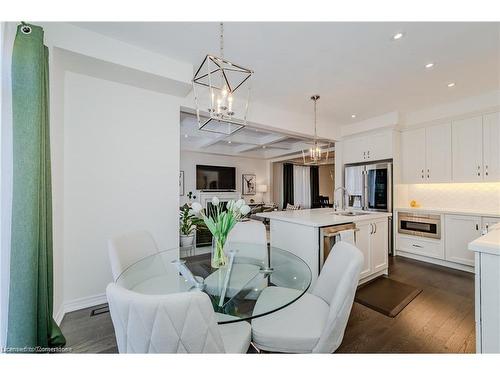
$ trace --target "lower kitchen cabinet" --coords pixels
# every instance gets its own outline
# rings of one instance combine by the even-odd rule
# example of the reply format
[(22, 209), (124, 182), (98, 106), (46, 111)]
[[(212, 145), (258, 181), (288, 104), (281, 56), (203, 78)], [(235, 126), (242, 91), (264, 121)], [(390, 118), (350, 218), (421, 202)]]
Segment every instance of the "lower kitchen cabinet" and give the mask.
[(372, 228), (372, 222), (359, 222), (355, 224), (358, 230), (356, 233), (356, 246), (360, 249), (363, 254), (364, 258), (364, 262), (360, 274), (360, 280), (370, 275), (372, 267), (371, 264), (370, 248), (370, 244)]
[(480, 236), (481, 232), (481, 217), (477, 216), (453, 215), (445, 215), (445, 259), (448, 261), (474, 266), (474, 253), (468, 250), (468, 244), (472, 241)]
[(361, 221), (356, 223), (356, 227), (358, 230), (356, 233), (356, 246), (362, 251), (364, 258), (364, 263), (360, 275), (360, 280), (366, 279), (373, 276), (374, 277), (386, 272), (388, 267), (388, 222), (387, 218), (373, 221)]

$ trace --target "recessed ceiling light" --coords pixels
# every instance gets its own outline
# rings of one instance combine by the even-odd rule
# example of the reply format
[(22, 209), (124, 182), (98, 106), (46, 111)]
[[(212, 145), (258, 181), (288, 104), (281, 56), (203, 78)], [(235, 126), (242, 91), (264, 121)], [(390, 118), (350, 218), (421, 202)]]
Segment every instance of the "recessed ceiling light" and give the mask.
[(392, 38), (394, 40), (398, 40), (400, 39), (405, 35), (401, 32), (397, 32), (399, 33), (394, 34)]
[(428, 63), (425, 65), (425, 67), (426, 69), (430, 69), (434, 67), (434, 63), (432, 62)]
[(351, 114), (351, 118), (354, 118), (352, 119), (356, 118), (356, 114)]
[(455, 86), (456, 84), (453, 82), (451, 82), (446, 85), (450, 88), (451, 88)]
[(188, 134), (184, 134), (184, 137), (187, 138), (188, 138)]
[(264, 149), (267, 147), (265, 145), (261, 147)]
[(230, 140), (229, 139), (228, 144), (231, 144), (233, 142)]

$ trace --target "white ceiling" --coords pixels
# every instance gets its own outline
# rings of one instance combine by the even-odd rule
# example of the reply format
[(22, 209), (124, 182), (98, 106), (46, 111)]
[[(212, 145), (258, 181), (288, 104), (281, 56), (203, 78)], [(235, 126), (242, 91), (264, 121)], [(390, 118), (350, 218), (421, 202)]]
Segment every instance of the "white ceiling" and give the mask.
[[(254, 73), (252, 99), (291, 111), (312, 111), (309, 96), (315, 92), (323, 97), (318, 104), (318, 117), (339, 124), (348, 124), (392, 111), (409, 112), (500, 88), (500, 23), (381, 23), (229, 23), (225, 24), (225, 56), (234, 62), (253, 69)], [(218, 39), (219, 27), (217, 23), (162, 23), (120, 22), (98, 23), (75, 23), (82, 27), (198, 66), (206, 53), (218, 54)], [(396, 42), (390, 37), (398, 31), (404, 32), (404, 37)], [(437, 65), (428, 71), (423, 66), (432, 61)], [(456, 82), (456, 87), (448, 88), (447, 82)], [(356, 119), (350, 118), (353, 113), (357, 115)]]
[[(270, 159), (300, 153), (303, 149), (307, 149), (311, 147), (312, 139), (301, 139), (283, 134), (266, 131), (261, 130), (247, 126), (231, 135), (209, 132), (198, 129), (198, 122), (196, 116), (185, 113), (181, 113), (181, 127), (180, 134), (181, 150), (201, 152), (243, 157)], [(326, 143), (321, 143), (325, 148), (329, 145)]]

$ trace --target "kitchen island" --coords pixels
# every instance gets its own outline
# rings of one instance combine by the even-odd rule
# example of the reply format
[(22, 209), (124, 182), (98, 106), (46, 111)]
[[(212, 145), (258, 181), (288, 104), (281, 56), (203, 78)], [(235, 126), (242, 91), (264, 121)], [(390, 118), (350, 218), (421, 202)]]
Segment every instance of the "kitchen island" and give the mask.
[(484, 235), (469, 243), (468, 249), (475, 254), (475, 310), (476, 332), (476, 353), (500, 353), (500, 224), (496, 224)]
[(337, 212), (330, 208), (300, 210), (259, 213), (256, 215), (270, 220), (270, 245), (290, 251), (304, 260), (310, 268), (313, 276), (313, 282), (317, 279), (323, 262), (324, 244), (324, 234), (327, 228), (354, 223), (356, 228), (354, 237), (356, 245), (364, 254), (364, 263), (360, 277), (360, 284), (382, 275), (388, 273), (389, 227), (388, 219), (393, 214), (385, 212), (354, 212), (354, 214), (347, 212)]

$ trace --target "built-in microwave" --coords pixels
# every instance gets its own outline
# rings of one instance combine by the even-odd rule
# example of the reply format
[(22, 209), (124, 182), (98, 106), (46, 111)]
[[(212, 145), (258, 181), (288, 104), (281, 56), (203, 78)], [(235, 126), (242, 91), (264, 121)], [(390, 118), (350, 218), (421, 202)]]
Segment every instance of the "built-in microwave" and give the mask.
[(398, 232), (402, 234), (439, 239), (441, 238), (441, 220), (440, 215), (424, 214), (405, 212), (398, 212)]

